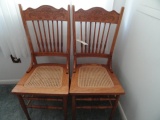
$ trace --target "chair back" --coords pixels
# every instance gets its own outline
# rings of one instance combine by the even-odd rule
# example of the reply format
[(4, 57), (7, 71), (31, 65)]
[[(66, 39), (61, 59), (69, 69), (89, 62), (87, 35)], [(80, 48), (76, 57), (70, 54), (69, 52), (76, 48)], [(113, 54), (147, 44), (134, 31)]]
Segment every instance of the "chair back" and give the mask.
[(75, 67), (77, 63), (77, 59), (81, 57), (81, 58), (90, 57), (106, 58), (108, 59), (108, 63), (106, 60), (107, 65), (110, 65), (111, 63), (112, 56), (117, 37), (121, 21), (124, 8), (122, 8), (120, 14), (115, 11), (106, 11), (105, 9), (98, 7), (94, 7), (90, 9), (86, 10), (80, 9), (76, 11), (75, 10), (74, 6), (72, 6), (73, 20), (73, 33), (74, 59), (74, 67)]
[(69, 65), (70, 49), (70, 6), (68, 6), (68, 10), (66, 10), (63, 8), (57, 9), (51, 6), (45, 5), (39, 7), (35, 9), (31, 8), (25, 9), (27, 10), (22, 10), (22, 8), (20, 4), (19, 6), (19, 10), (20, 8), (21, 15), (23, 22), (23, 23), (27, 37), (28, 42), (31, 54), (33, 64), (37, 64), (36, 56), (60, 56), (65, 57), (67, 62), (67, 66)]

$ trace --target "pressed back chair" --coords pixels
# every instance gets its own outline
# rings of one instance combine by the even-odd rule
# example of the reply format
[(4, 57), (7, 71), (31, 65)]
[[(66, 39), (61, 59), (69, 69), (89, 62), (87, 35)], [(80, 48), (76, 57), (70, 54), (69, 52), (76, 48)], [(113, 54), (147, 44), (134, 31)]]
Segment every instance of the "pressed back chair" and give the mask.
[[(104, 9), (99, 7), (95, 7), (87, 10), (80, 9), (76, 11), (75, 10), (74, 6), (72, 6), (73, 20), (73, 40), (74, 62), (74, 72), (72, 76), (70, 89), (70, 93), (72, 97), (72, 118), (75, 119), (76, 117), (76, 109), (102, 109), (111, 108), (112, 110), (109, 119), (111, 120), (116, 109), (120, 95), (124, 94), (124, 91), (116, 76), (112, 70), (112, 57), (117, 37), (122, 17), (124, 9), (122, 7), (120, 14), (115, 11), (107, 11)], [(83, 105), (79, 105), (78, 101), (79, 102), (83, 102), (81, 101), (88, 102), (100, 102), (100, 105), (91, 105), (93, 106), (87, 104)], [(95, 63), (97, 64), (90, 63), (94, 57), (96, 59), (101, 63)], [(100, 58), (106, 58), (105, 63), (102, 64)], [(110, 102), (106, 105), (101, 105), (102, 100), (104, 102)], [(84, 65), (81, 58), (86, 58), (85, 63)]]
[[(31, 55), (31, 63), (29, 68), (25, 74), (13, 89), (12, 93), (16, 94), (18, 98), (22, 108), (24, 111), (27, 119), (30, 119), (27, 108), (33, 108), (64, 109), (64, 119), (67, 119), (67, 98), (69, 90), (69, 75), (70, 49), (70, 6), (68, 6), (68, 11), (63, 8), (57, 9), (51, 6), (45, 5), (41, 6), (36, 9), (29, 8), (25, 10), (23, 10), (20, 4), (19, 7), (25, 30)], [(45, 56), (60, 57), (64, 57), (66, 62), (62, 64), (57, 61), (50, 61), (50, 63), (40, 63), (37, 61), (37, 57), (47, 57)], [(42, 105), (35, 105), (33, 100), (44, 100), (54, 102), (60, 102), (63, 104), (60, 106), (50, 105), (50, 104), (46, 106)]]

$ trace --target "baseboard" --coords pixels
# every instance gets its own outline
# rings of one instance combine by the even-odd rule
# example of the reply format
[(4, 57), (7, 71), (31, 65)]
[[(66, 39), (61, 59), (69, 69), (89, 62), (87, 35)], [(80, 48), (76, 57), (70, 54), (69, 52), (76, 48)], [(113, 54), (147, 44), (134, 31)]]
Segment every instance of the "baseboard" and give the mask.
[(118, 104), (118, 108), (119, 108), (122, 120), (127, 120), (127, 118), (123, 109), (119, 101)]
[(20, 80), (18, 79), (9, 79), (5, 80), (0, 80), (0, 84), (15, 84)]

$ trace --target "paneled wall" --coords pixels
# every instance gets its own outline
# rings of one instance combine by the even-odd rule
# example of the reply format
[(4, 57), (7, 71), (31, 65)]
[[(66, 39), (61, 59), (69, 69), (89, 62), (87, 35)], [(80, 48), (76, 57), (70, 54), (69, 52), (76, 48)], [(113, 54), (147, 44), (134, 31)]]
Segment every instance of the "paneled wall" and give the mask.
[(160, 93), (159, 84), (160, 86), (160, 77), (159, 73), (160, 69), (160, 46), (159, 48), (160, 42), (160, 21), (158, 12), (160, 7), (160, 3), (159, 0), (127, 0), (125, 6), (125, 12), (120, 31), (118, 38), (118, 42), (116, 46), (114, 57), (114, 63), (113, 61), (114, 70), (116, 73), (126, 92), (126, 94), (120, 98), (120, 102), (125, 113), (127, 120), (160, 120), (160, 115), (159, 113), (160, 109), (159, 105)]

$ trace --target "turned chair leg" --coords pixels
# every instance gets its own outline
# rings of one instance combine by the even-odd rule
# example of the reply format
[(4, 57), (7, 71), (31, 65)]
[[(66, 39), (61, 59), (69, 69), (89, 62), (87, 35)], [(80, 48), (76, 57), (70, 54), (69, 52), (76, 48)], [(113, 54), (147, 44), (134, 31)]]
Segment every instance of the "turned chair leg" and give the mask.
[(113, 116), (117, 107), (119, 98), (120, 98), (120, 95), (117, 95), (116, 98), (116, 100), (113, 107), (110, 115), (109, 120), (112, 120), (113, 118)]
[(76, 118), (76, 103), (75, 96), (72, 96), (72, 120), (75, 120)]
[(29, 116), (27, 108), (23, 99), (21, 95), (17, 95), (18, 98), (21, 106), (28, 120), (31, 120), (30, 116)]
[(67, 98), (68, 100), (67, 96), (64, 96), (63, 99), (63, 103), (64, 115), (64, 120), (67, 120)]

